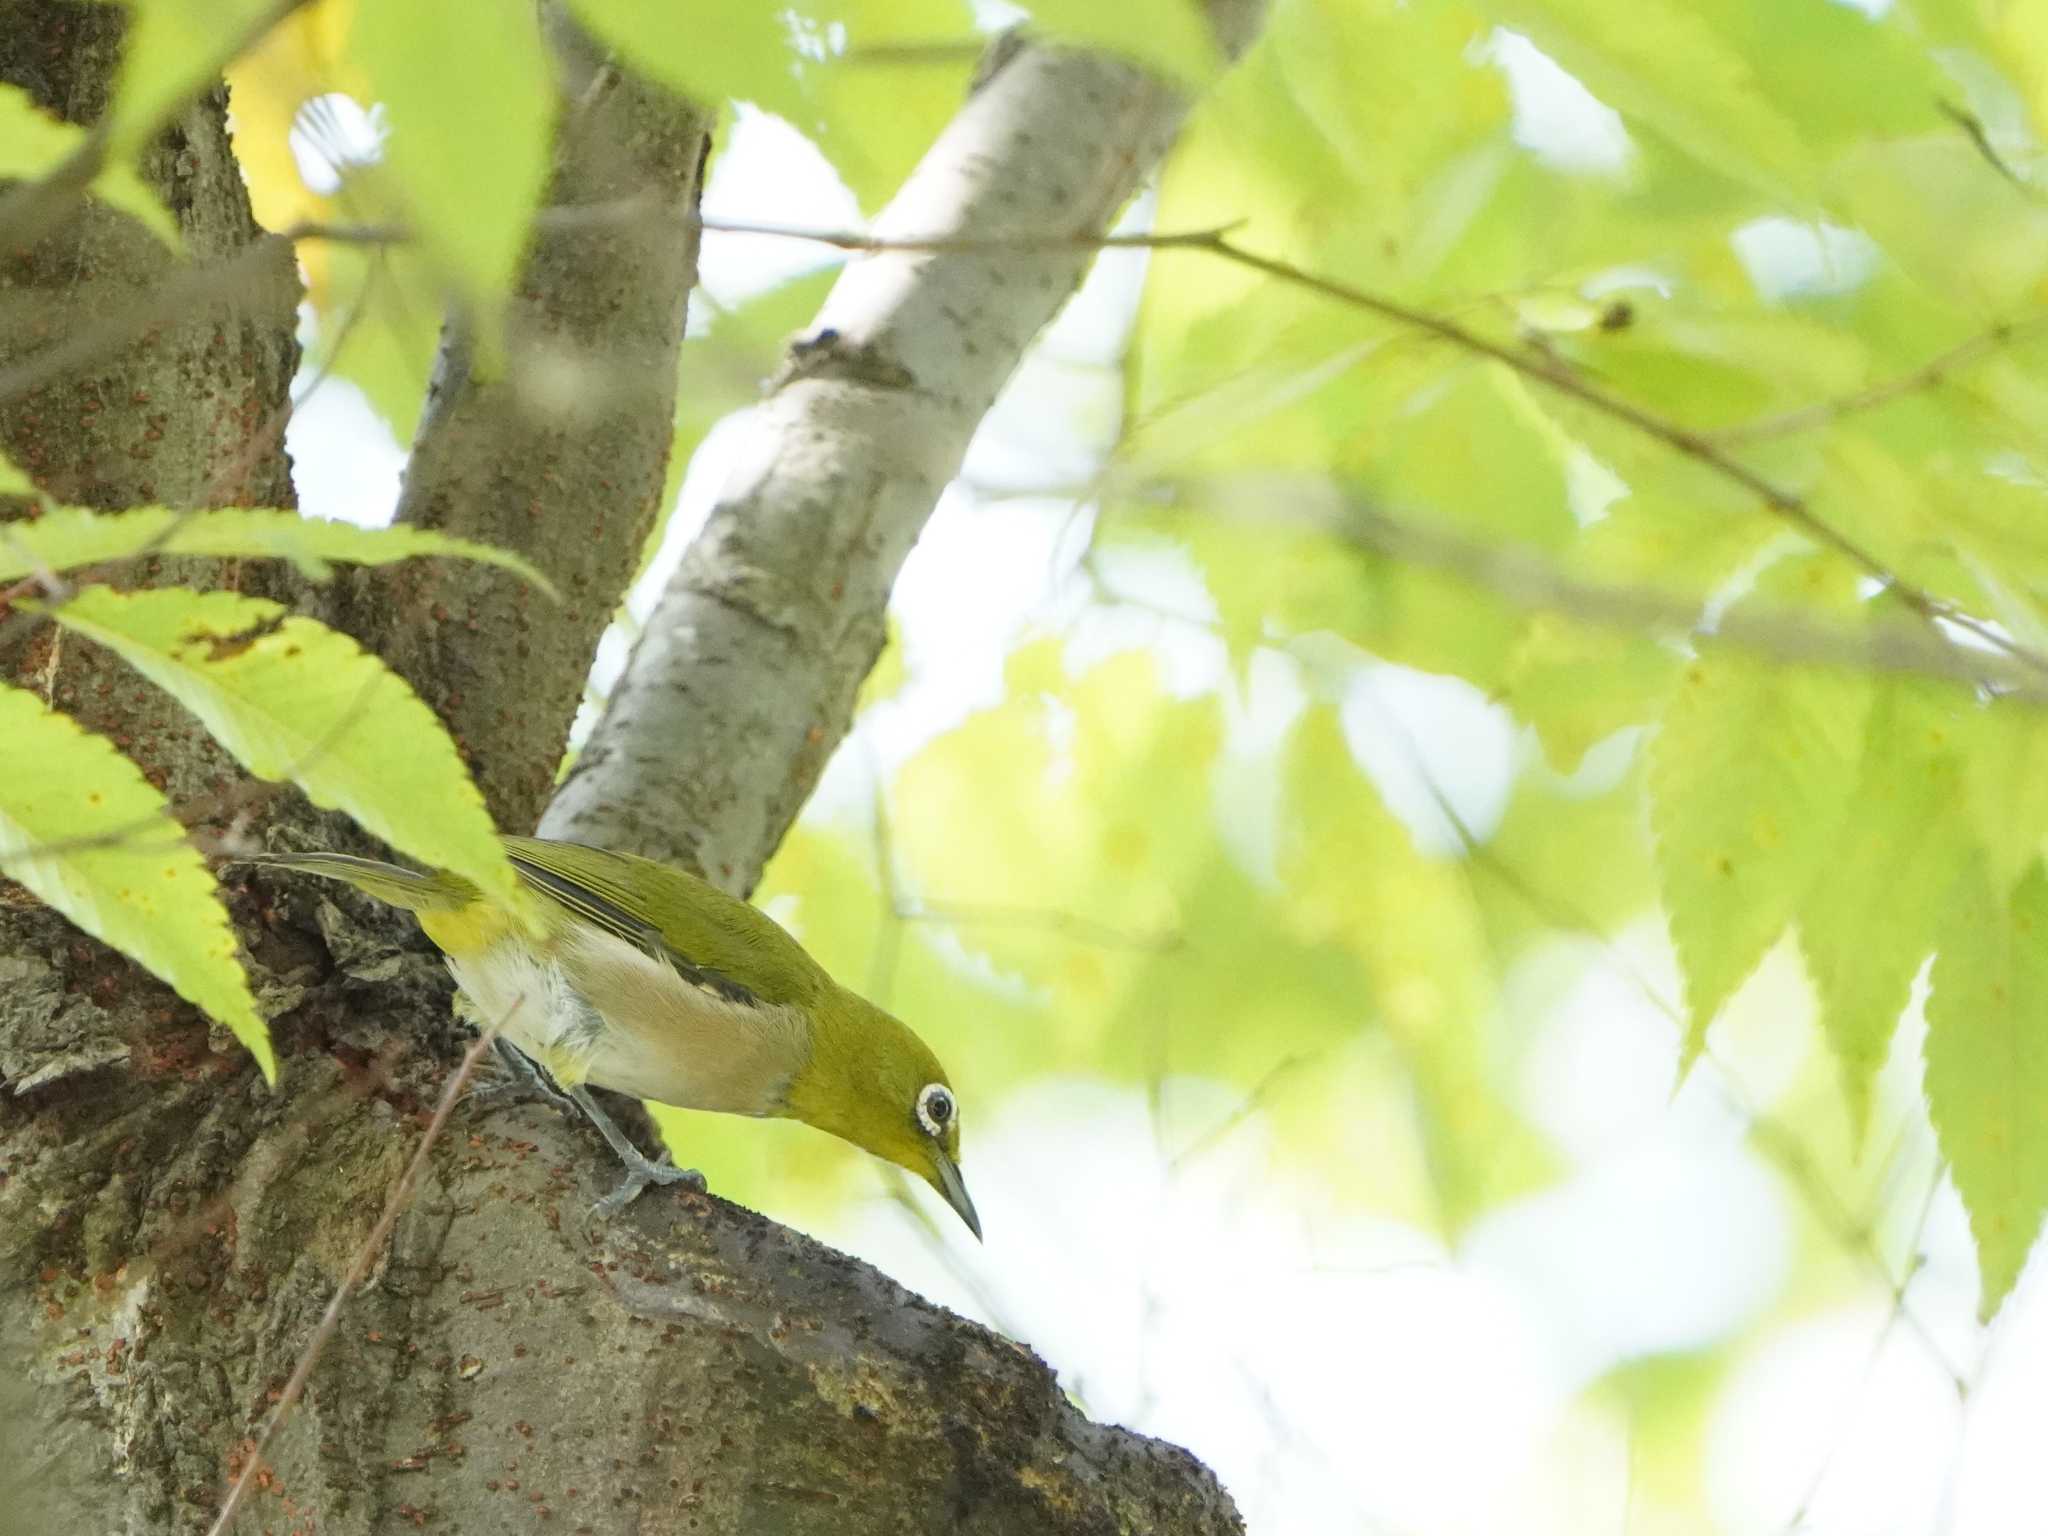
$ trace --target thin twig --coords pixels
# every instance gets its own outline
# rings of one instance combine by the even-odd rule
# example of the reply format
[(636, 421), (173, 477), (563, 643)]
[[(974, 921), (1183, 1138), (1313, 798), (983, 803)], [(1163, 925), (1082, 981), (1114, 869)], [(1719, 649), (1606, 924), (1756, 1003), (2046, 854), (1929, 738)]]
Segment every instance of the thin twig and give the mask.
[(263, 1463), (265, 1453), (303, 1392), (312, 1371), (335, 1330), (347, 1298), (365, 1278), (413, 1193), (428, 1158), (478, 1062), (495, 1042), (502, 1027), (524, 1004), (523, 996), (515, 1000), (505, 1017), (482, 1032), (466, 1053), (447, 1084), (412, 1159), (394, 1187), (377, 1222), (357, 1252), (319, 1320), (208, 1532), (208, 1536), (224, 1536)]
[(1945, 99), (1936, 99), (1935, 108), (1962, 130), (1979, 154), (1995, 172), (2033, 200), (2040, 201), (2040, 192), (2000, 155), (1993, 145), (1981, 120), (1973, 113)]
[(1857, 412), (1874, 408), (1941, 382), (1946, 376), (2031, 334), (2048, 329), (2048, 316), (2035, 316), (2022, 321), (1999, 324), (1952, 347), (1913, 370), (1840, 397), (1753, 420), (1708, 434), (1713, 441), (1725, 447), (1795, 434)]
[(1062, 249), (1083, 245), (1098, 249), (1188, 250), (1204, 253), (1383, 318), (1495, 362), (1653, 440), (1743, 488), (1772, 513), (1887, 586), (1922, 624), (1939, 636), (1938, 624), (1949, 623), (2030, 670), (2048, 678), (2048, 658), (2017, 642), (1994, 625), (1937, 598), (1890, 567), (1872, 551), (1819, 515), (1804, 496), (1780, 485), (1727, 452), (1714, 435), (1688, 428), (1591, 384), (1552, 354), (1538, 353), (1493, 340), (1453, 320), (1235, 243), (1227, 236), (1236, 225), (1164, 235), (1010, 235), (987, 237), (887, 238), (850, 230), (828, 230), (700, 217), (695, 221), (706, 232), (758, 235), (809, 241), (857, 253)]
[[(1170, 506), (1224, 496), (1267, 510), (1297, 502), (1314, 508), (1295, 519), (1366, 551), (1449, 573), (1524, 611), (1557, 613), (1580, 622), (1635, 635), (1668, 631), (1687, 638), (1710, 630), (1704, 597), (1583, 580), (1532, 548), (1480, 542), (1420, 521), (1396, 517), (1350, 497), (1331, 510), (1329, 485), (1306, 477), (1245, 475), (1180, 484), (1162, 480), (1135, 488), (1134, 497)], [(1875, 622), (1857, 626), (1816, 624), (1790, 607), (1772, 611), (1740, 605), (1711, 619), (1713, 639), (1775, 661), (1925, 677), (1995, 692), (1999, 697), (2038, 707), (2048, 706), (2048, 679), (1994, 652), (1972, 652), (1917, 624)], [(1195, 614), (1168, 613), (1179, 622), (1214, 628)]]

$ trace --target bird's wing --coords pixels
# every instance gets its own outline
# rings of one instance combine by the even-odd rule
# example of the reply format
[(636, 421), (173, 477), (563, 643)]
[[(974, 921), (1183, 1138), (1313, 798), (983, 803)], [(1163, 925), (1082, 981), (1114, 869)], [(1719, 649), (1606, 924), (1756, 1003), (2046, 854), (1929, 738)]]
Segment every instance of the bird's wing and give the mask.
[(761, 1001), (747, 987), (675, 950), (654, 923), (635, 915), (584, 873), (559, 867), (549, 843), (507, 839), (507, 854), (518, 873), (530, 886), (595, 926), (673, 967), (686, 982), (731, 1002), (759, 1006)]

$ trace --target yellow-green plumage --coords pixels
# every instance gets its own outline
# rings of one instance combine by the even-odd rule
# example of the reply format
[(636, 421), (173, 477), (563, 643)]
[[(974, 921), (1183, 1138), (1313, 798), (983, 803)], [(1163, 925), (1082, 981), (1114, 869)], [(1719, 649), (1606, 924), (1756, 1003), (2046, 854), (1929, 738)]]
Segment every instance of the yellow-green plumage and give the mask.
[[(501, 1033), (574, 1094), (631, 1164), (635, 1155), (580, 1087), (586, 1083), (684, 1107), (801, 1119), (904, 1167), (929, 1182), (979, 1235), (978, 1223), (957, 1172), (958, 1125), (944, 1071), (928, 1048), (900, 1021), (839, 985), (768, 915), (687, 873), (650, 860), (564, 842), (508, 837), (504, 843), (531, 901), (523, 914), (487, 897), (462, 878), (329, 853), (267, 855), (263, 861), (340, 880), (416, 915), (428, 937), (444, 952), (474, 1015)], [(635, 1166), (640, 1183), (661, 1175), (647, 1166)]]

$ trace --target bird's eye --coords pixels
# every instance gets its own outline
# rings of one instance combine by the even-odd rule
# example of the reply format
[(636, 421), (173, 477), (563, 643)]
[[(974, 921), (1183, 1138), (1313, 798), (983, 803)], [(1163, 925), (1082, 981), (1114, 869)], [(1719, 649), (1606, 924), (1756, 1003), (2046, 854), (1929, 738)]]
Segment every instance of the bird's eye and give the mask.
[(917, 1116), (925, 1131), (935, 1137), (942, 1137), (955, 1116), (956, 1106), (950, 1090), (943, 1084), (934, 1083), (927, 1085), (921, 1090), (916, 1103)]

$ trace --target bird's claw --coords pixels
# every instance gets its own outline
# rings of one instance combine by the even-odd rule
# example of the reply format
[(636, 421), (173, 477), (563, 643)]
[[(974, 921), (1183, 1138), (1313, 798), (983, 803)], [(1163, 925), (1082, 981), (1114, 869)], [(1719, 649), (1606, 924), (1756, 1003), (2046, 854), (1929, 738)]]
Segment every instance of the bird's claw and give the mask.
[(664, 1159), (658, 1162), (643, 1158), (630, 1166), (627, 1174), (615, 1188), (592, 1207), (591, 1215), (594, 1220), (606, 1220), (631, 1203), (650, 1185), (681, 1185), (691, 1193), (704, 1194), (709, 1186), (699, 1170), (679, 1168)]

